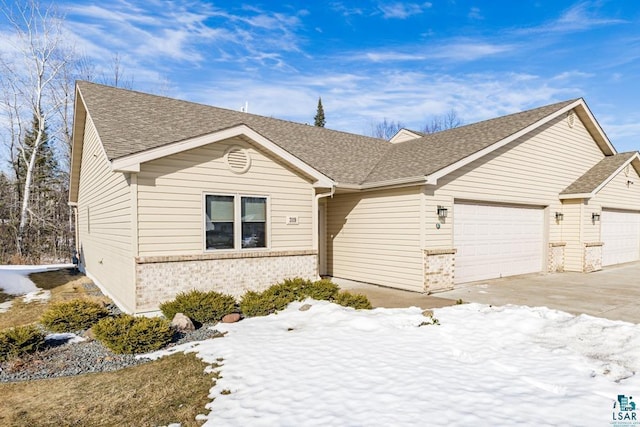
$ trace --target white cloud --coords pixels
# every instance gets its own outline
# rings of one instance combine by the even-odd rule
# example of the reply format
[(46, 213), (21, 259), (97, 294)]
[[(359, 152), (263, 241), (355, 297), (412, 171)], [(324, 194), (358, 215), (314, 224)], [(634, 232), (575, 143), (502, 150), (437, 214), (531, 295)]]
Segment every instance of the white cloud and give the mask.
[(583, 2), (575, 5), (567, 10), (554, 24), (557, 29), (562, 31), (567, 30), (581, 30), (596, 26), (624, 23), (625, 20), (598, 17), (590, 9), (598, 3), (590, 2)]
[(333, 2), (329, 4), (331, 9), (346, 17), (354, 15), (363, 15), (364, 13), (363, 9), (355, 7), (351, 7), (347, 6), (343, 3), (339, 2)]
[[(630, 121), (626, 118), (607, 116), (599, 119), (607, 135), (615, 146), (621, 151), (625, 151), (640, 150), (640, 142), (638, 139), (638, 135), (640, 135), (640, 121), (636, 120)], [(634, 141), (633, 145), (626, 142), (621, 144), (617, 141)], [(624, 120), (622, 123), (620, 119)]]
[(482, 16), (480, 8), (476, 7), (472, 7), (467, 15), (469, 19), (476, 20), (483, 20), (484, 18), (484, 16)]
[(446, 43), (437, 47), (426, 55), (431, 58), (444, 59), (458, 61), (474, 61), (488, 56), (492, 56), (514, 50), (517, 46), (510, 44), (495, 44), (483, 42), (468, 41), (464, 41)]
[[(165, 6), (153, 12), (138, 7), (131, 3), (114, 2), (108, 9), (94, 5), (86, 6), (70, 5), (67, 17), (70, 30), (75, 34), (75, 40), (85, 40), (79, 44), (88, 46), (92, 45), (109, 46), (112, 52), (132, 52), (138, 58), (169, 58), (173, 60), (198, 61), (204, 59), (197, 48), (201, 43), (223, 37), (226, 32), (207, 27), (203, 22), (210, 16), (205, 6), (199, 13), (179, 7), (175, 8)], [(92, 50), (86, 53), (92, 56)]]
[[(405, 46), (396, 48), (396, 50), (384, 50), (372, 51), (347, 55), (346, 59), (359, 61), (364, 60), (376, 63), (379, 62), (394, 62), (411, 61), (440, 60), (459, 62), (464, 62), (473, 61), (509, 52), (515, 50), (518, 46), (510, 44), (494, 44), (482, 41), (466, 40), (455, 40), (453, 41), (443, 41), (437, 45), (413, 46), (409, 48)], [(411, 53), (401, 51), (403, 49)]]
[(628, 21), (615, 18), (606, 18), (598, 16), (598, 2), (584, 1), (574, 5), (562, 13), (557, 19), (537, 27), (526, 28), (517, 32), (526, 34), (531, 33), (545, 33), (556, 32), (560, 33), (569, 32), (582, 31), (597, 27), (617, 24), (628, 23)]
[(378, 7), (385, 19), (405, 19), (411, 16), (420, 14), (433, 5), (429, 2), (421, 3), (422, 4), (415, 3), (393, 2), (395, 3), (381, 4)]
[(212, 79), (205, 89), (199, 87), (183, 95), (196, 101), (238, 110), (248, 100), (250, 112), (304, 123), (312, 120), (318, 96), (322, 96), (327, 122), (327, 127), (357, 133), (369, 133), (372, 123), (376, 123), (385, 118), (402, 122), (409, 128), (420, 129), (431, 116), (444, 114), (453, 108), (466, 123), (482, 120), (580, 96), (582, 92), (578, 87), (567, 87), (564, 82), (555, 83), (537, 75), (512, 73), (487, 73), (455, 75), (399, 71), (359, 74), (332, 72), (293, 76), (283, 81), (265, 80), (256, 81), (248, 76), (231, 79)]
[(401, 61), (417, 61), (426, 59), (425, 55), (417, 54), (408, 54), (397, 52), (368, 52), (363, 55), (364, 58), (373, 62)]
[(594, 74), (576, 70), (572, 70), (570, 71), (564, 71), (552, 77), (553, 80), (560, 81), (560, 80), (564, 81), (568, 81), (576, 79), (581, 79), (594, 77)]

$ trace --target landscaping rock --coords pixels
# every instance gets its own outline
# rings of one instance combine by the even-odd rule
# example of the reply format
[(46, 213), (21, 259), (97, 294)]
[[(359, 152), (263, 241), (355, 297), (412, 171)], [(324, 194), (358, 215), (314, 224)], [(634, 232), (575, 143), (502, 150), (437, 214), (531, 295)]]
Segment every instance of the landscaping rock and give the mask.
[(422, 311), (422, 315), (426, 317), (433, 317), (434, 313), (433, 314), (433, 310), (429, 309), (425, 309), (427, 310)]
[(241, 318), (240, 314), (238, 313), (231, 313), (226, 315), (222, 318), (222, 322), (225, 323), (233, 323), (238, 322)]
[[(114, 354), (103, 345), (98, 339), (94, 341), (70, 342), (53, 346), (48, 346), (42, 351), (27, 355), (21, 358), (16, 358), (0, 363), (0, 383), (22, 381), (29, 381), (48, 378), (71, 376), (96, 372), (108, 372), (152, 361), (147, 358), (140, 358), (130, 354)], [(210, 323), (194, 331), (176, 334), (176, 340), (171, 346), (184, 343), (222, 337), (221, 333), (212, 328)]]
[(299, 311), (307, 311), (313, 306), (310, 304), (306, 304), (302, 305), (299, 309)]
[(192, 321), (187, 316), (182, 313), (177, 313), (174, 317), (170, 325), (175, 329), (180, 332), (184, 332), (193, 331), (196, 329)]
[(84, 338), (86, 338), (87, 341), (91, 341), (95, 340), (95, 335), (92, 328), (89, 328), (82, 334)]

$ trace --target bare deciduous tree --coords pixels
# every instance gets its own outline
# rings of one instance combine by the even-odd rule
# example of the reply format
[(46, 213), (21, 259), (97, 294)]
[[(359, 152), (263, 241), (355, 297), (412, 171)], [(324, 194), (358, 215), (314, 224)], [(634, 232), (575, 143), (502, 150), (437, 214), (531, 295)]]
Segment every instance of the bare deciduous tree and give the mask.
[(443, 115), (441, 116), (435, 116), (423, 127), (422, 132), (428, 134), (450, 129), (458, 127), (462, 125), (463, 121), (458, 115), (456, 111), (452, 109)]
[[(70, 60), (70, 50), (65, 46), (63, 38), (62, 18), (53, 6), (42, 7), (37, 0), (28, 0), (23, 3), (16, 2), (9, 4), (2, 0), (3, 13), (13, 32), (12, 36), (7, 42), (11, 48), (0, 60), (0, 83), (3, 93), (3, 109), (10, 124), (9, 135), (13, 159), (27, 166), (21, 187), (19, 219), (16, 236), (16, 248), (19, 255), (23, 252), (22, 242), (29, 217), (32, 212), (30, 208), (32, 184), (35, 167), (45, 132), (45, 124), (52, 120), (68, 100), (68, 92), (64, 94), (57, 93), (59, 80), (65, 76)], [(28, 129), (34, 132), (30, 147), (25, 146), (25, 133)], [(32, 121), (35, 125), (32, 130), (30, 125)]]
[(404, 124), (399, 121), (388, 121), (385, 117), (382, 122), (376, 123), (371, 125), (371, 130), (370, 135), (374, 137), (388, 140), (392, 138), (399, 130), (405, 127)]
[[(116, 87), (121, 87), (127, 89), (133, 89), (133, 78), (129, 77), (125, 78), (125, 74), (121, 56), (117, 52), (112, 58), (111, 68), (110, 72), (113, 74), (109, 75), (102, 73), (102, 83), (106, 85), (110, 85)], [(92, 78), (87, 80), (93, 80)]]

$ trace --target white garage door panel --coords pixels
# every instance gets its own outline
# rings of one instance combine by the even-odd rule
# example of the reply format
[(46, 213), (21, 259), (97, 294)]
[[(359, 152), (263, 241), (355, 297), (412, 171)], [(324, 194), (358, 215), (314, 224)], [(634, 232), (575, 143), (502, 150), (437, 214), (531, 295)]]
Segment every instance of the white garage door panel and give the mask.
[(610, 265), (634, 261), (640, 259), (640, 213), (634, 212), (603, 210), (601, 216), (601, 234), (604, 245), (602, 249), (602, 265)]
[(543, 255), (543, 229), (544, 209), (479, 204), (455, 203), (454, 208), (454, 246), (457, 250), (456, 257), (455, 282), (457, 283), (529, 273), (541, 271)]

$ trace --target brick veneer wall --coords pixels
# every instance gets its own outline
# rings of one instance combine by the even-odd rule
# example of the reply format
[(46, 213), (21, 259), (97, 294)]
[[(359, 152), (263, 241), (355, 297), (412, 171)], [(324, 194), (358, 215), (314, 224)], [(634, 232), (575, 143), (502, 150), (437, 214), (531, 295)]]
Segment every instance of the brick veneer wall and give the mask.
[(424, 288), (425, 292), (431, 292), (452, 289), (454, 285), (455, 259), (456, 249), (448, 249), (444, 250), (423, 250), (424, 268)]
[(583, 272), (589, 272), (598, 271), (602, 269), (602, 250), (603, 242), (593, 242), (591, 243), (585, 243), (584, 255)]
[(557, 242), (555, 243), (550, 243), (549, 247), (547, 263), (547, 272), (563, 272), (565, 264), (565, 252), (566, 242)]
[(136, 260), (136, 313), (145, 312), (157, 310), (160, 303), (174, 298), (178, 293), (194, 289), (203, 290), (213, 290), (238, 297), (248, 290), (260, 291), (286, 278), (299, 277), (312, 280), (318, 279), (317, 251), (272, 251), (270, 252), (248, 252), (228, 254), (205, 254), (197, 256), (149, 257), (141, 257)]

